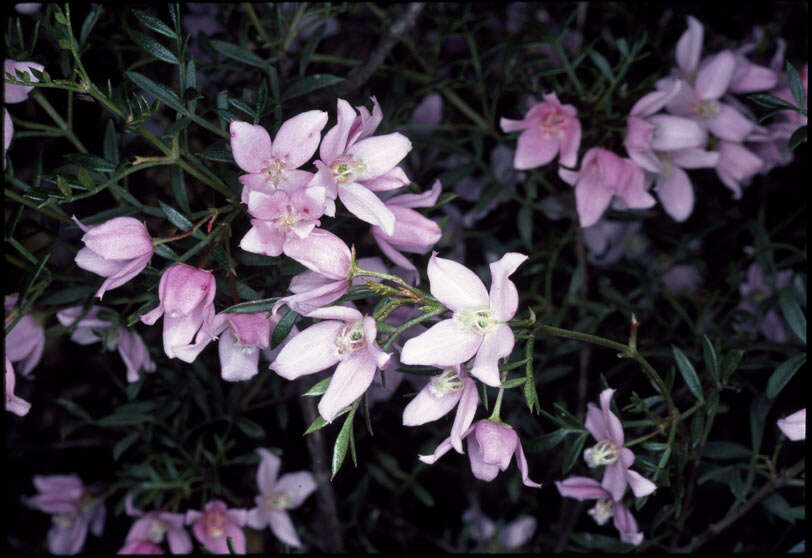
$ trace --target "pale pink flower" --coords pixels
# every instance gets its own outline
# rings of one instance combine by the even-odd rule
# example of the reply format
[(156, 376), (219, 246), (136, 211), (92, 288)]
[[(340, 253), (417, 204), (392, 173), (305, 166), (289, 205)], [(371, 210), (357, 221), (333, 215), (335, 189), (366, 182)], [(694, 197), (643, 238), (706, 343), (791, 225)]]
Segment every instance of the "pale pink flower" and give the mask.
[(622, 498), (628, 483), (637, 498), (642, 497), (653, 492), (656, 488), (655, 484), (629, 468), (633, 464), (635, 457), (632, 451), (624, 447), (624, 433), (619, 419), (610, 410), (610, 401), (615, 389), (604, 389), (600, 395), (601, 410), (592, 403), (588, 404), (585, 426), (598, 443), (584, 451), (584, 459), (590, 468), (606, 465), (601, 485), (611, 494), (614, 501), (618, 501)]
[(724, 141), (719, 141), (718, 146), (719, 159), (715, 168), (718, 176), (725, 185), (732, 190), (734, 199), (740, 199), (742, 195), (741, 188), (742, 184), (749, 184), (750, 180), (764, 167), (764, 161), (754, 153), (739, 143)]
[(581, 138), (581, 125), (576, 117), (577, 111), (573, 105), (561, 105), (555, 93), (543, 94), (544, 101), (534, 105), (522, 120), (500, 119), (500, 126), (503, 132), (523, 130), (517, 141), (517, 147), (514, 159), (514, 168), (521, 170), (535, 168), (549, 163), (558, 153), (560, 165), (573, 168), (577, 162), (577, 153)]
[(587, 248), (587, 259), (591, 263), (601, 267), (613, 264), (625, 257), (631, 260), (638, 261), (645, 257), (648, 246), (648, 239), (641, 232), (642, 225), (641, 221), (616, 221), (603, 218), (594, 224), (582, 230), (584, 242)]
[(26, 15), (31, 15), (35, 13), (40, 10), (42, 3), (19, 3), (14, 5), (14, 8), (18, 13)]
[(509, 356), (514, 346), (514, 334), (507, 323), (515, 315), (518, 305), (518, 294), (514, 283), (507, 278), (527, 259), (526, 255), (513, 252), (507, 253), (499, 260), (490, 264), (492, 280), (490, 294), (475, 273), (459, 263), (439, 257), (433, 252), (427, 268), (431, 294), (453, 312), (452, 318), (440, 321), (424, 333), (408, 340), (404, 345), (400, 357), (403, 364), (424, 364), (442, 367), (463, 363), (475, 356), (471, 375), (491, 386), (497, 386), (501, 384), (498, 366), (499, 359)]
[[(523, 484), (529, 487), (540, 488), (541, 484), (536, 483), (528, 477), (527, 462), (519, 437), (510, 425), (490, 420), (480, 420), (468, 428), (460, 437), (467, 439), (467, 448), (472, 472), (475, 477), (486, 482), (492, 481), (498, 474), (500, 470), (505, 472), (514, 454), (521, 474)], [(452, 448), (452, 441), (450, 436), (439, 444), (432, 455), (418, 455), (421, 461), (428, 464), (433, 464)]]
[(87, 490), (78, 476), (70, 475), (33, 476), (33, 482), (38, 491), (37, 495), (23, 500), (30, 507), (52, 515), (53, 524), (47, 535), (47, 544), (50, 552), (54, 554), (77, 554), (82, 548), (89, 528), (94, 535), (100, 536), (104, 527), (106, 508), (103, 501), (92, 496)]
[(82, 239), (85, 245), (77, 254), (75, 260), (79, 267), (107, 278), (95, 295), (101, 299), (105, 292), (122, 285), (140, 273), (149, 262), (154, 251), (153, 243), (144, 224), (132, 217), (116, 217), (97, 226), (89, 227), (85, 226), (74, 216), (74, 220), (85, 233)]
[(267, 449), (257, 448), (261, 460), (257, 472), (257, 481), (260, 493), (255, 499), (257, 506), (247, 512), (247, 525), (255, 529), (260, 530), (268, 526), (277, 538), (289, 546), (300, 548), (301, 543), (287, 510), (299, 507), (309, 495), (316, 490), (317, 484), (312, 473), (305, 470), (278, 476), (281, 460)]
[[(125, 509), (128, 516), (138, 517), (131, 527), (126, 538), (127, 545), (118, 552), (122, 554), (132, 554), (143, 553), (152, 545), (163, 553), (162, 549), (158, 545), (166, 538), (172, 554), (187, 554), (192, 552), (193, 548), (190, 536), (185, 528), (185, 514), (159, 511), (145, 512), (136, 508), (133, 504), (132, 495), (127, 495), (125, 502)], [(136, 545), (145, 542), (150, 544)]]
[(456, 406), (457, 410), (451, 432), (451, 437), (452, 446), (460, 453), (464, 453), (462, 449), (462, 435), (472, 423), (479, 400), (475, 382), (459, 364), (442, 370), (441, 374), (433, 377), (409, 403), (403, 411), (403, 426), (416, 426), (437, 420), (448, 413)]
[(379, 348), (376, 342), (377, 330), (375, 320), (369, 316), (365, 317), (352, 307), (332, 306), (313, 311), (308, 316), (326, 320), (308, 327), (287, 343), (269, 368), (288, 380), (317, 372), (338, 364), (327, 389), (318, 405), (319, 414), (329, 422), (345, 407), (362, 395), (371, 384), (376, 370), (385, 367), (391, 356)]
[(69, 339), (81, 345), (103, 342), (106, 350), (112, 350), (117, 348), (120, 355), (125, 364), (128, 382), (137, 382), (140, 376), (139, 371), (152, 372), (156, 370), (156, 364), (150, 358), (148, 349), (139, 334), (122, 327), (113, 327), (113, 322), (100, 316), (106, 313), (111, 316), (115, 312), (108, 308), (93, 305), (85, 315), (81, 305), (63, 309), (57, 312), (57, 318), (61, 325), (69, 327), (75, 324), (75, 328)]
[(378, 226), (372, 226), (372, 235), (383, 253), (396, 265), (416, 272), (415, 266), (399, 252), (402, 251), (423, 254), (432, 248), (442, 237), (442, 232), (437, 223), (423, 216), (412, 208), (423, 207), (432, 207), (436, 202), (441, 190), (441, 182), (436, 179), (430, 191), (419, 194), (408, 193), (395, 196), (386, 201), (385, 205), (393, 214), (395, 218), (394, 232), (389, 236)]
[(186, 362), (193, 362), (197, 356), (213, 338), (210, 328), (214, 315), (214, 307), (213, 302), (216, 288), (214, 275), (210, 272), (198, 269), (182, 263), (178, 263), (168, 268), (163, 274), (159, 283), (159, 306), (141, 317), (141, 322), (151, 326), (164, 314), (163, 333), (163, 344), (166, 355), (171, 358), (179, 358)]
[[(524, 514), (506, 524), (499, 533), (498, 542), (500, 547), (506, 550), (513, 550), (522, 546), (528, 542), (536, 531), (537, 521), (534, 517)], [(486, 541), (492, 538), (497, 530), (494, 521), (476, 508), (469, 508), (463, 513), (462, 521), (469, 526), (469, 534), (475, 541)]]
[(222, 379), (228, 381), (246, 381), (257, 374), (260, 350), (269, 348), (271, 322), (266, 316), (266, 312), (259, 313), (221, 313), (215, 316), (211, 329), (212, 335), (219, 335), (219, 344), (218, 349), (220, 361)]
[(443, 99), (441, 94), (436, 92), (428, 95), (416, 106), (411, 115), (410, 122), (414, 124), (426, 127), (432, 127), (437, 126), (442, 122), (443, 108)]
[(192, 525), (192, 530), (197, 540), (208, 550), (216, 554), (230, 554), (226, 538), (230, 536), (235, 554), (246, 554), (246, 541), (244, 532), (242, 528), (246, 523), (248, 512), (244, 509), (228, 508), (222, 500), (215, 500), (207, 503), (203, 512), (195, 510), (187, 510), (185, 518), (186, 525)]
[(595, 506), (588, 512), (599, 525), (604, 525), (610, 517), (614, 517), (614, 524), (620, 534), (621, 540), (638, 547), (643, 539), (643, 534), (639, 532), (637, 524), (630, 512), (621, 502), (613, 499), (613, 494), (593, 479), (585, 477), (571, 477), (561, 481), (556, 481), (555, 485), (562, 496), (574, 498), (580, 501), (594, 499), (598, 500)]
[(581, 226), (588, 227), (596, 222), (609, 206), (614, 196), (621, 198), (628, 208), (639, 209), (650, 208), (657, 202), (647, 191), (648, 185), (640, 166), (632, 160), (622, 158), (607, 150), (595, 147), (587, 151), (582, 161), (580, 170), (576, 172), (561, 168), (558, 173), (562, 179), (575, 187), (576, 209), (578, 213)]
[(264, 127), (246, 122), (234, 121), (230, 123), (231, 148), (235, 161), (241, 169), (249, 173), (240, 176), (239, 181), (250, 190), (266, 191), (280, 188), (292, 191), (306, 185), (312, 177), (312, 173), (298, 169), (313, 156), (321, 139), (321, 132), (327, 122), (328, 115), (325, 111), (311, 110), (302, 113), (283, 122), (279, 129), (273, 142)]
[(315, 163), (318, 170), (311, 184), (324, 186), (329, 199), (339, 198), (348, 210), (361, 220), (380, 227), (389, 235), (394, 234), (395, 216), (373, 192), (391, 190), (408, 184), (409, 180), (398, 164), (412, 148), (411, 142), (399, 132), (370, 137), (382, 119), (382, 113), (377, 101), (373, 96), (373, 111), (371, 115), (364, 106), (358, 107), (358, 115), (344, 99), (338, 99), (338, 123), (326, 133), (320, 147), (320, 160)]
[(787, 438), (793, 441), (805, 440), (806, 410), (805, 408), (777, 421), (777, 425)]
[[(17, 372), (27, 377), (39, 362), (42, 356), (45, 344), (45, 333), (43, 328), (32, 314), (28, 313), (20, 319), (6, 336), (4, 342), (6, 358), (18, 366)], [(5, 312), (10, 312), (17, 302), (18, 294), (14, 294), (5, 296), (4, 303)], [(14, 318), (14, 314), (8, 313), (4, 319), (7, 326)]]
[(124, 547), (119, 550), (117, 554), (122, 555), (157, 555), (164, 554), (163, 550), (160, 546), (149, 540), (135, 539), (136, 540), (127, 541)]
[[(5, 58), (4, 65), (4, 103), (8, 104), (21, 102), (27, 99), (29, 94), (34, 88), (33, 86), (18, 85), (5, 82), (5, 79), (9, 79), (8, 73), (11, 75), (11, 79), (19, 80), (16, 74), (16, 69), (24, 73), (28, 73), (32, 82), (38, 82), (38, 80), (29, 70), (33, 68), (40, 72), (44, 70), (44, 66), (34, 62), (27, 61), (23, 62), (19, 62)], [(12, 120), (5, 106), (3, 112), (4, 135), (3, 156), (3, 166), (5, 166), (5, 154), (10, 145), (14, 130)]]
[(31, 404), (14, 394), (15, 386), (16, 378), (12, 364), (8, 357), (5, 357), (5, 394), (6, 392), (5, 406), (6, 410), (20, 416), (24, 416), (30, 411)]

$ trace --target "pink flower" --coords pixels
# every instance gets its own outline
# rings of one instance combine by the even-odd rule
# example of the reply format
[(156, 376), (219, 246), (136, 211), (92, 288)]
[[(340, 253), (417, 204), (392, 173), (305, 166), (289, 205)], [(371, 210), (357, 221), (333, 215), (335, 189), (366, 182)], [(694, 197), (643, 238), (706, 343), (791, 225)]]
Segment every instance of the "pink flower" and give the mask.
[(624, 435), (620, 420), (611, 411), (609, 406), (611, 398), (615, 390), (611, 389), (605, 389), (600, 393), (601, 410), (591, 403), (588, 404), (587, 415), (585, 425), (587, 429), (598, 442), (596, 445), (584, 451), (584, 459), (590, 468), (606, 465), (601, 486), (611, 494), (614, 501), (618, 501), (623, 497), (627, 484), (630, 485), (636, 497), (642, 497), (651, 493), (656, 489), (656, 485), (638, 473), (629, 469), (635, 458), (632, 451), (624, 447)]
[(228, 509), (225, 503), (219, 500), (215, 500), (207, 503), (203, 512), (192, 510), (186, 511), (185, 525), (193, 524), (192, 530), (197, 540), (208, 550), (216, 554), (230, 554), (226, 538), (230, 536), (235, 553), (244, 555), (246, 551), (246, 539), (242, 528), (245, 524), (248, 512), (243, 509)]
[[(69, 327), (76, 323), (75, 328), (71, 336), (71, 340), (81, 345), (103, 341), (107, 350), (117, 349), (126, 367), (128, 383), (138, 381), (140, 376), (139, 371), (152, 372), (156, 370), (156, 364), (150, 358), (148, 349), (140, 336), (135, 332), (120, 326), (114, 328), (112, 322), (100, 317), (101, 313), (116, 314), (111, 309), (93, 305), (85, 315), (82, 306), (75, 306), (66, 308), (57, 312), (57, 318), (61, 325)], [(96, 334), (102, 332), (103, 338)]]
[[(24, 73), (28, 73), (32, 82), (38, 82), (38, 80), (29, 70), (33, 68), (40, 72), (44, 70), (44, 66), (34, 62), (18, 62), (9, 59), (5, 59), (4, 64), (4, 81), (9, 77), (5, 74), (10, 74), (12, 79), (17, 80), (16, 69)], [(18, 85), (10, 83), (4, 82), (4, 102), (8, 104), (21, 102), (27, 99), (29, 94), (35, 87), (31, 86)], [(5, 154), (10, 145), (14, 130), (12, 120), (6, 108), (3, 111), (4, 136), (3, 155), (3, 167), (5, 164)]]
[(132, 217), (116, 217), (94, 227), (83, 226), (74, 215), (74, 220), (85, 233), (81, 240), (86, 244), (77, 254), (75, 260), (79, 267), (107, 278), (95, 295), (101, 299), (105, 292), (122, 285), (140, 273), (149, 262), (154, 251), (152, 241), (144, 224)]
[(577, 153), (581, 138), (581, 125), (576, 117), (577, 111), (573, 105), (561, 105), (554, 93), (544, 94), (544, 101), (534, 105), (521, 121), (500, 118), (500, 126), (503, 132), (523, 130), (517, 141), (517, 147), (514, 159), (514, 168), (524, 170), (546, 165), (560, 152), (559, 163), (567, 167), (574, 167), (577, 162)]
[(629, 208), (639, 209), (652, 207), (656, 202), (647, 191), (647, 184), (641, 168), (634, 162), (628, 159), (624, 159), (605, 149), (595, 147), (588, 150), (583, 159), (578, 173), (561, 168), (558, 173), (564, 181), (575, 186), (576, 209), (578, 213), (581, 226), (587, 227), (595, 223), (609, 206), (614, 195), (620, 197)]
[[(171, 358), (179, 358), (187, 362), (192, 362), (214, 336), (209, 329), (214, 316), (215, 279), (212, 273), (194, 268), (185, 264), (179, 263), (168, 268), (163, 274), (159, 283), (159, 306), (141, 317), (141, 322), (152, 326), (165, 312), (163, 328), (163, 341), (165, 354)], [(191, 343), (196, 333), (195, 344)]]
[(732, 190), (734, 199), (740, 199), (742, 195), (741, 188), (741, 183), (748, 184), (752, 178), (763, 168), (764, 161), (754, 153), (739, 143), (734, 143), (726, 141), (720, 141), (718, 145), (719, 158), (716, 167), (716, 172), (721, 181)]
[(408, 340), (404, 345), (400, 357), (403, 364), (424, 364), (442, 367), (463, 363), (476, 355), (470, 374), (490, 386), (499, 386), (501, 382), (498, 367), (499, 359), (509, 356), (514, 346), (514, 335), (507, 323), (515, 314), (518, 306), (518, 295), (515, 285), (508, 278), (528, 256), (513, 252), (506, 254), (499, 260), (490, 264), (492, 282), (489, 294), (480, 279), (470, 270), (457, 262), (439, 257), (433, 252), (427, 268), (431, 294), (453, 312), (452, 318), (440, 321), (424, 333)]
[[(757, 263), (753, 262), (749, 267), (747, 273), (747, 280), (739, 285), (739, 291), (743, 300), (737, 307), (755, 316), (760, 316), (758, 309), (760, 303), (771, 296), (775, 291), (772, 286), (765, 279), (763, 271)], [(763, 319), (760, 325), (761, 332), (768, 340), (778, 343), (786, 343), (790, 337), (790, 333), (785, 322), (774, 309), (768, 309), (763, 315)], [(779, 290), (790, 285), (793, 274), (791, 270), (778, 271), (774, 278), (775, 289)]]
[(412, 113), (410, 119), (410, 123), (425, 127), (432, 127), (437, 126), (442, 122), (443, 104), (443, 99), (441, 94), (437, 93), (431, 93), (424, 98), (415, 108)]
[(125, 502), (125, 509), (128, 516), (139, 518), (132, 525), (127, 535), (126, 540), (127, 545), (118, 552), (122, 554), (138, 554), (150, 549), (158, 549), (162, 553), (162, 549), (158, 546), (166, 536), (172, 554), (187, 554), (192, 552), (193, 548), (190, 536), (184, 526), (185, 518), (184, 514), (158, 511), (144, 512), (134, 507), (132, 500), (132, 495), (128, 495)]
[(616, 263), (624, 257), (637, 261), (645, 257), (648, 241), (641, 231), (642, 223), (638, 221), (616, 221), (603, 218), (596, 223), (583, 229), (584, 242), (588, 250), (587, 257), (588, 261), (600, 267)]
[(461, 440), (463, 432), (467, 430), (473, 420), (479, 400), (475, 383), (459, 364), (449, 368), (444, 369), (441, 374), (432, 377), (416, 396), (405, 408), (403, 414), (403, 426), (417, 426), (436, 420), (447, 414), (457, 405), (457, 410), (451, 432), (451, 438), (452, 445), (458, 453), (463, 453)]
[(639, 532), (635, 519), (626, 507), (619, 501), (613, 499), (613, 495), (596, 481), (586, 477), (571, 477), (561, 481), (556, 481), (555, 484), (562, 496), (575, 498), (579, 501), (597, 499), (596, 505), (588, 512), (599, 525), (603, 525), (610, 517), (614, 517), (614, 524), (620, 534), (621, 540), (638, 547), (643, 539), (643, 534)]
[(271, 322), (266, 316), (266, 312), (244, 314), (222, 313), (215, 316), (211, 330), (213, 335), (219, 335), (219, 344), (218, 348), (221, 367), (221, 377), (227, 381), (245, 381), (258, 374), (259, 350), (268, 348), (271, 329)]
[(53, 515), (53, 524), (47, 535), (47, 543), (50, 552), (54, 554), (75, 554), (80, 552), (86, 538), (88, 527), (94, 535), (100, 536), (104, 526), (106, 511), (104, 502), (90, 495), (77, 475), (33, 476), (33, 482), (38, 491), (37, 495), (24, 500), (28, 506)]
[[(29, 376), (31, 372), (39, 362), (42, 356), (45, 344), (45, 331), (32, 314), (28, 313), (19, 320), (11, 331), (6, 335), (4, 344), (6, 358), (12, 362), (18, 364), (18, 372), (24, 376)], [(17, 304), (18, 294), (13, 294), (5, 296), (4, 303), (4, 308), (7, 313)], [(7, 326), (15, 317), (15, 313), (8, 313), (4, 319)]]
[(289, 380), (317, 372), (338, 364), (330, 383), (318, 406), (319, 413), (327, 422), (332, 422), (338, 412), (361, 396), (372, 382), (376, 369), (385, 367), (391, 356), (377, 347), (376, 338), (377, 332), (375, 320), (369, 316), (365, 317), (355, 309), (341, 306), (332, 306), (313, 311), (308, 316), (326, 320), (308, 327), (287, 343), (270, 367), (281, 376)]
[[(527, 462), (518, 436), (513, 428), (507, 424), (490, 420), (480, 420), (468, 428), (461, 437), (467, 439), (467, 446), (471, 469), (475, 477), (486, 482), (492, 481), (497, 475), (500, 470), (505, 471), (509, 465), (514, 453), (524, 486), (538, 488), (542, 486), (528, 478)], [(452, 448), (452, 441), (450, 437), (439, 444), (432, 455), (420, 455), (419, 459), (424, 463), (433, 464)]]
[(662, 284), (670, 292), (680, 295), (693, 293), (698, 288), (702, 281), (702, 277), (695, 266), (688, 264), (678, 264), (670, 267), (661, 277)]
[(777, 421), (778, 428), (791, 440), (794, 441), (805, 440), (806, 410), (805, 408)]
[(300, 114), (285, 121), (280, 127), (273, 142), (264, 127), (234, 120), (230, 125), (231, 147), (234, 158), (239, 167), (248, 173), (238, 178), (247, 189), (271, 190), (279, 188), (287, 190), (294, 190), (307, 184), (312, 177), (312, 173), (297, 169), (303, 165), (313, 156), (321, 139), (321, 132), (327, 122), (328, 116), (325, 111), (311, 110)]
[(402, 194), (389, 199), (385, 204), (395, 217), (395, 224), (393, 233), (389, 236), (378, 226), (372, 226), (372, 235), (383, 253), (395, 264), (406, 269), (416, 271), (414, 265), (398, 251), (424, 254), (442, 238), (442, 232), (437, 223), (423, 216), (412, 208), (419, 207), (432, 207), (436, 202), (441, 190), (440, 180), (436, 180), (432, 186), (431, 190), (422, 194)]
[(5, 404), (6, 410), (20, 416), (24, 416), (30, 411), (31, 404), (14, 394), (16, 378), (12, 364), (8, 357), (5, 357), (5, 389), (6, 395)]
[[(506, 550), (511, 550), (521, 547), (531, 539), (536, 530), (537, 521), (534, 517), (524, 514), (507, 523), (501, 531), (498, 538), (499, 546)], [(494, 522), (477, 508), (468, 508), (463, 514), (462, 519), (463, 523), (469, 525), (469, 534), (475, 541), (486, 541), (492, 538), (496, 530)]]
[(277, 479), (282, 460), (263, 447), (256, 450), (260, 454), (261, 460), (257, 473), (257, 481), (260, 493), (255, 499), (257, 506), (247, 512), (247, 524), (254, 529), (260, 530), (268, 526), (277, 538), (286, 544), (298, 548), (301, 544), (287, 510), (299, 507), (309, 495), (316, 490), (317, 485), (313, 474), (307, 471), (300, 471), (283, 475)]
[(338, 99), (338, 123), (326, 133), (320, 147), (320, 160), (315, 163), (318, 170), (310, 186), (320, 185), (325, 187), (328, 199), (339, 198), (348, 210), (361, 220), (380, 227), (390, 236), (394, 231), (394, 215), (373, 192), (396, 189), (410, 182), (398, 164), (412, 148), (411, 142), (398, 132), (380, 136), (369, 137), (381, 121), (382, 115), (378, 102), (373, 96), (373, 111), (371, 116), (365, 107), (358, 107), (358, 116), (346, 100)]

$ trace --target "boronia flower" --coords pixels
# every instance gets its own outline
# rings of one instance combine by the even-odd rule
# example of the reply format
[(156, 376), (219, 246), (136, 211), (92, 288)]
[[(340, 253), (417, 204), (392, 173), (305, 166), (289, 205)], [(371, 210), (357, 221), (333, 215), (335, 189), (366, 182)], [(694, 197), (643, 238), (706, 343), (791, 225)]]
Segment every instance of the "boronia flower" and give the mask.
[(375, 320), (370, 316), (365, 317), (352, 307), (332, 306), (313, 311), (308, 316), (326, 320), (308, 327), (288, 342), (269, 368), (288, 380), (317, 372), (338, 364), (327, 389), (318, 405), (319, 414), (330, 423), (340, 411), (363, 394), (371, 384), (376, 370), (384, 368), (391, 355), (382, 351), (376, 343), (377, 330)]
[(406, 407), (403, 412), (403, 426), (417, 426), (436, 420), (447, 414), (456, 406), (457, 410), (451, 432), (452, 445), (459, 453), (463, 453), (461, 440), (463, 432), (467, 430), (473, 420), (479, 400), (475, 383), (461, 366), (459, 364), (443, 369), (440, 374), (431, 378), (418, 394)]
[[(472, 472), (475, 477), (486, 482), (490, 482), (497, 476), (500, 470), (505, 472), (514, 454), (521, 475), (523, 484), (529, 487), (540, 488), (541, 484), (533, 482), (528, 476), (527, 461), (520, 440), (514, 429), (508, 424), (491, 420), (480, 420), (468, 428), (460, 437), (467, 439), (467, 448)], [(433, 464), (452, 448), (452, 441), (450, 436), (439, 444), (432, 455), (418, 455), (421, 461), (428, 464)]]
[(598, 525), (604, 525), (610, 518), (614, 517), (614, 524), (620, 534), (621, 540), (638, 547), (643, 539), (643, 534), (639, 532), (637, 524), (630, 512), (621, 502), (613, 499), (613, 495), (599, 483), (593, 479), (585, 477), (571, 477), (561, 481), (556, 481), (555, 485), (562, 496), (574, 498), (580, 501), (593, 499), (598, 500), (594, 507), (588, 511)]
[(514, 168), (524, 170), (546, 165), (558, 154), (560, 164), (569, 167), (574, 167), (577, 162), (577, 153), (581, 138), (581, 125), (576, 117), (577, 111), (573, 105), (561, 105), (555, 93), (543, 94), (544, 101), (534, 105), (522, 120), (512, 120), (504, 117), (500, 119), (500, 126), (503, 132), (522, 130), (518, 138), (514, 161)]
[(257, 472), (257, 481), (260, 493), (255, 499), (257, 506), (247, 512), (246, 524), (254, 529), (260, 530), (268, 526), (277, 538), (288, 545), (299, 548), (301, 544), (287, 510), (299, 507), (309, 495), (316, 491), (317, 485), (313, 474), (307, 471), (300, 471), (278, 476), (282, 460), (264, 448), (257, 448), (257, 453), (262, 457)]
[(31, 404), (14, 394), (15, 386), (16, 378), (12, 364), (8, 357), (5, 357), (5, 395), (6, 393), (5, 406), (6, 410), (20, 416), (24, 416), (30, 411)]
[[(5, 338), (4, 345), (6, 358), (17, 365), (17, 372), (27, 377), (39, 362), (42, 356), (45, 344), (45, 333), (43, 328), (32, 314), (28, 313), (22, 317), (8, 333)], [(7, 313), (5, 317), (5, 325), (9, 325), (15, 319), (15, 314), (11, 311), (17, 303), (18, 295), (14, 294), (5, 296), (4, 303), (4, 308)]]
[(501, 382), (498, 367), (498, 360), (510, 355), (515, 341), (512, 330), (506, 323), (515, 315), (518, 305), (518, 294), (514, 283), (508, 278), (528, 256), (513, 252), (507, 253), (499, 260), (490, 264), (492, 280), (490, 294), (476, 274), (464, 266), (451, 260), (437, 257), (437, 253), (433, 252), (427, 267), (431, 294), (453, 312), (452, 318), (440, 321), (424, 333), (410, 339), (404, 345), (399, 359), (405, 364), (423, 364), (441, 367), (457, 365), (475, 357), (471, 375), (491, 386), (499, 386)]
[(805, 408), (777, 421), (778, 428), (791, 440), (794, 441), (805, 440), (806, 410)]
[(655, 484), (629, 468), (633, 464), (635, 457), (632, 451), (624, 447), (624, 434), (620, 420), (610, 409), (610, 401), (615, 389), (604, 389), (600, 395), (601, 410), (592, 403), (588, 404), (585, 426), (598, 443), (584, 451), (584, 459), (590, 468), (606, 466), (601, 486), (611, 494), (614, 501), (618, 501), (623, 497), (627, 484), (630, 485), (636, 497), (643, 497), (653, 492), (656, 488)]
[(211, 329), (212, 335), (219, 335), (219, 342), (218, 349), (221, 367), (221, 377), (227, 381), (246, 381), (257, 374), (260, 350), (269, 348), (269, 344), (271, 328), (271, 322), (266, 316), (266, 312), (242, 314), (222, 313), (215, 316)]
[(142, 551), (152, 547), (148, 545), (137, 545), (137, 543), (146, 541), (163, 552), (158, 545), (166, 538), (172, 554), (187, 554), (192, 552), (193, 548), (190, 536), (184, 527), (185, 519), (184, 514), (159, 511), (144, 512), (133, 505), (132, 495), (127, 495), (125, 502), (125, 508), (127, 516), (138, 517), (131, 527), (124, 541), (128, 544), (118, 552), (121, 554), (134, 553), (145, 553)]
[[(165, 354), (171, 358), (179, 358), (187, 362), (192, 362), (213, 337), (210, 328), (214, 315), (215, 278), (211, 272), (198, 269), (182, 263), (178, 263), (168, 268), (163, 274), (159, 283), (159, 306), (141, 317), (141, 322), (151, 326), (164, 314), (163, 333), (163, 341)], [(195, 343), (191, 344), (194, 337)]]
[(106, 508), (103, 501), (91, 495), (76, 474), (66, 475), (34, 476), (33, 482), (38, 491), (37, 495), (25, 499), (24, 502), (30, 507), (52, 515), (52, 526), (47, 535), (47, 544), (50, 552), (54, 554), (77, 554), (82, 548), (89, 528), (94, 535), (100, 536), (104, 527)]
[(132, 217), (116, 217), (96, 226), (90, 227), (83, 225), (74, 215), (73, 220), (85, 233), (82, 239), (85, 245), (76, 255), (75, 260), (78, 266), (106, 278), (95, 295), (101, 299), (106, 291), (121, 286), (140, 273), (149, 262), (154, 251), (153, 243), (144, 224)]
[(246, 554), (246, 539), (242, 526), (246, 525), (247, 509), (229, 509), (223, 501), (215, 500), (207, 503), (203, 512), (195, 510), (187, 510), (185, 518), (186, 525), (192, 525), (192, 530), (197, 540), (208, 550), (216, 554), (230, 554), (226, 538), (230, 537), (236, 554)]

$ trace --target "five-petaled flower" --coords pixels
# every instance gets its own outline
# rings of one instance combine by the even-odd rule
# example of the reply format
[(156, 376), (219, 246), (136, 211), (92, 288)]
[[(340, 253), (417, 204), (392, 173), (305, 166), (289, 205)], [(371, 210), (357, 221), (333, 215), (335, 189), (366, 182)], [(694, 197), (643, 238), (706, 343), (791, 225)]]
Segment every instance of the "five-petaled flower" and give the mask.
[(207, 550), (217, 554), (230, 554), (227, 539), (230, 537), (235, 554), (246, 554), (246, 543), (245, 534), (242, 528), (246, 523), (248, 511), (244, 509), (229, 509), (223, 501), (215, 500), (207, 503), (203, 512), (195, 510), (187, 510), (185, 518), (186, 525), (191, 524), (195, 537)]

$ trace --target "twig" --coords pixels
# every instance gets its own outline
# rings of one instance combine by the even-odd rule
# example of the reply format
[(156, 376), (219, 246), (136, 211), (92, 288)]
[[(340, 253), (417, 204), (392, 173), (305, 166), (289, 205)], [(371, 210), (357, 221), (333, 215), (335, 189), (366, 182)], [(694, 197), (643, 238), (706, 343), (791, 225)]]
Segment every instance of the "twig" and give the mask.
[(418, 16), (424, 7), (424, 3), (413, 2), (408, 4), (406, 10), (401, 17), (390, 26), (383, 36), (365, 64), (353, 68), (347, 75), (346, 79), (335, 86), (323, 89), (308, 99), (308, 104), (312, 106), (320, 105), (339, 97), (345, 96), (362, 87), (367, 82), (382, 63), (388, 54), (401, 38), (406, 33), (414, 26)]

